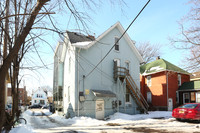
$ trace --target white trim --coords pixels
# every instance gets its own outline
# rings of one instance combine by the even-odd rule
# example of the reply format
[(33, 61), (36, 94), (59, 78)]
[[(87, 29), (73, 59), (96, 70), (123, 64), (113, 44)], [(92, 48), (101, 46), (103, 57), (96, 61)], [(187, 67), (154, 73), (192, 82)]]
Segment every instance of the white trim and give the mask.
[[(84, 48), (84, 49), (88, 49), (89, 48), (99, 41), (111, 31), (115, 28), (119, 28), (118, 29), (121, 33), (122, 35), (125, 31), (125, 30), (120, 23), (121, 22), (118, 22), (116, 23), (104, 32), (94, 41), (93, 41), (90, 43), (85, 47)], [(144, 61), (136, 47), (133, 42), (130, 38), (128, 34), (126, 32), (123, 37), (127, 42), (131, 48), (132, 50), (136, 55), (136, 56), (138, 59), (140, 63), (144, 62)]]
[(116, 58), (112, 61), (117, 61), (117, 66), (120, 67), (121, 66), (120, 61), (120, 59)]
[(175, 72), (180, 74), (191, 75), (189, 74), (183, 73), (176, 71), (174, 71), (166, 69), (164, 70), (163, 70), (155, 72), (144, 74), (140, 74), (143, 76), (145, 76), (155, 74), (161, 72), (170, 71), (171, 72)]

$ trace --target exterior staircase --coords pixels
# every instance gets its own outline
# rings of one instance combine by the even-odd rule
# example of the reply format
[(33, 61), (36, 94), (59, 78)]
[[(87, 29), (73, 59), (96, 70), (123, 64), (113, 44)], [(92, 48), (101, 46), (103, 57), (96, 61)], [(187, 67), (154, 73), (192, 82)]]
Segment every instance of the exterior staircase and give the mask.
[[(149, 106), (147, 102), (141, 93), (139, 87), (138, 89), (137, 85), (129, 73), (129, 70), (125, 69), (127, 68), (121, 67), (116, 66), (118, 65), (114, 65), (114, 77), (113, 77), (116, 82), (118, 77), (122, 82), (125, 78), (126, 82), (126, 86), (129, 90), (130, 93), (132, 97), (136, 102), (139, 107), (139, 109), (142, 111), (140, 112), (148, 113), (148, 110)], [(113, 63), (115, 64), (115, 62)]]
[(141, 111), (148, 114), (148, 108), (149, 106), (147, 102), (141, 93), (132, 77), (131, 77), (129, 73), (126, 77), (126, 87), (128, 88), (133, 99), (135, 99), (136, 102), (140, 108)]

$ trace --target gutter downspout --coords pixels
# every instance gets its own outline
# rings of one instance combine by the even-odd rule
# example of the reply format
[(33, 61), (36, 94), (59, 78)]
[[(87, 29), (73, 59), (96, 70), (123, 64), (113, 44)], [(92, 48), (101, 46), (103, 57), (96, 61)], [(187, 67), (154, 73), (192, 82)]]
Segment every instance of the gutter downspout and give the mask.
[(168, 71), (167, 74), (166, 78), (167, 84), (167, 110), (169, 110), (168, 99)]
[(79, 54), (81, 49), (78, 50), (77, 64), (77, 88), (78, 102), (78, 108), (77, 109), (78, 113), (77, 111), (78, 114), (77, 114), (79, 118), (79, 93), (80, 90), (79, 86), (80, 88), (79, 83), (80, 83), (79, 80)]

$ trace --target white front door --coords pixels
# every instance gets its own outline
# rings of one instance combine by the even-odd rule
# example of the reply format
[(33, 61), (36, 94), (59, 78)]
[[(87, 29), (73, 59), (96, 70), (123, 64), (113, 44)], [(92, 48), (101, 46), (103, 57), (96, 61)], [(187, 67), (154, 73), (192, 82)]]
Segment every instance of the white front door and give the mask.
[(174, 99), (170, 98), (168, 100), (168, 111), (172, 111), (173, 109), (173, 100)]
[(104, 119), (104, 100), (100, 99), (96, 100), (96, 119)]

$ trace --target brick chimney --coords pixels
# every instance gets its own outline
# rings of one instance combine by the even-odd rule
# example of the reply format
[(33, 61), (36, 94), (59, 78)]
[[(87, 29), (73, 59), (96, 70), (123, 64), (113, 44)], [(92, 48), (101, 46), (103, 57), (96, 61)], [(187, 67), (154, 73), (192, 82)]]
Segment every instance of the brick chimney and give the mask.
[(160, 58), (160, 56), (158, 56), (157, 55), (156, 60), (159, 60)]
[(95, 34), (93, 35), (88, 35), (87, 37), (91, 39), (93, 42), (95, 39)]

